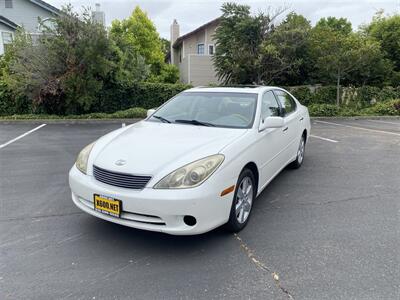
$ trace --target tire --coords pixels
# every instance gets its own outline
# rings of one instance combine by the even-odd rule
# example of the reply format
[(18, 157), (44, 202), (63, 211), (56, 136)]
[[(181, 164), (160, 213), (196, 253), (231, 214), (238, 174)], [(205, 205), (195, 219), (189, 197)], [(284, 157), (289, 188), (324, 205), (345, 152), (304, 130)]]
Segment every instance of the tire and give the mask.
[(300, 140), (299, 146), (297, 151), (297, 155), (295, 161), (293, 161), (290, 165), (291, 168), (296, 169), (300, 168), (302, 166), (304, 159), (306, 142), (305, 139), (305, 135), (303, 134)]
[[(227, 229), (232, 232), (238, 232), (242, 230), (247, 224), (250, 218), (251, 213), (253, 205), (256, 195), (256, 183), (254, 175), (252, 171), (248, 169), (244, 169), (239, 176), (236, 186), (231, 208), (230, 212), (230, 216), (226, 226)], [(244, 194), (244, 189), (247, 191), (244, 196), (239, 196)]]

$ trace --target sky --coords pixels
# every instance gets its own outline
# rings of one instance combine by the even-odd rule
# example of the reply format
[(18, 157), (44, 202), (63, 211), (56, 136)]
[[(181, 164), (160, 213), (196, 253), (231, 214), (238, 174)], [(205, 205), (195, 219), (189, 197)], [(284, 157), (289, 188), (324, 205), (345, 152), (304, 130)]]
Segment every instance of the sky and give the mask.
[[(169, 39), (169, 29), (173, 19), (177, 19), (180, 26), (181, 35), (191, 31), (205, 23), (219, 16), (221, 4), (228, 1), (211, 0), (110, 0), (44, 0), (49, 3), (59, 8), (67, 3), (71, 3), (75, 9), (80, 10), (83, 6), (94, 8), (96, 3), (101, 3), (101, 10), (105, 12), (108, 27), (114, 19), (122, 19), (128, 17), (131, 13), (136, 5), (138, 5), (147, 12), (149, 16), (155, 24), (160, 35), (165, 38)], [(321, 18), (331, 16), (348, 18), (353, 24), (353, 29), (357, 29), (359, 25), (370, 22), (374, 14), (382, 8), (387, 14), (400, 13), (400, 0), (330, 0), (326, 1), (322, 0), (288, 0), (280, 1), (274, 0), (270, 1), (250, 0), (246, 1), (242, 0), (230, 0), (230, 2), (235, 2), (249, 5), (254, 12), (286, 8), (286, 12), (293, 11), (303, 15), (314, 24)]]

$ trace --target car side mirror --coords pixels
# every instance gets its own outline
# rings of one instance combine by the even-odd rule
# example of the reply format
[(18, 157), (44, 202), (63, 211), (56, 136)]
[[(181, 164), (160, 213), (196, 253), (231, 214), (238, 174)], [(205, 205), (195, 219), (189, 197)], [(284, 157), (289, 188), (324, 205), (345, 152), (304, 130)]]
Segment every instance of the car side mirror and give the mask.
[(155, 109), (151, 109), (147, 110), (147, 117), (149, 117), (157, 110)]
[(280, 128), (284, 126), (284, 120), (282, 117), (278, 117), (272, 116), (274, 117), (268, 117), (260, 122), (259, 129), (259, 131), (263, 131), (268, 128)]

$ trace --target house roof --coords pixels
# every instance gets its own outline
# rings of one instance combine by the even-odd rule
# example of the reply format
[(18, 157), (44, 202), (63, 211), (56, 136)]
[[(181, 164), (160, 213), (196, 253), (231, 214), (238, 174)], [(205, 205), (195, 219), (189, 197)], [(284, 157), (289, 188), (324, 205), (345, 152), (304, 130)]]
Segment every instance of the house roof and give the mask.
[(57, 15), (58, 15), (62, 12), (59, 9), (53, 6), (42, 0), (28, 0), (31, 2), (53, 13)]
[(1, 15), (0, 16), (0, 23), (1, 23), (15, 30), (16, 29), (19, 27), (17, 24), (8, 19)]
[(194, 34), (195, 34), (209, 26), (214, 24), (218, 24), (220, 21), (221, 17), (219, 17), (217, 18), (212, 20), (208, 22), (194, 30), (181, 36), (174, 42), (173, 47), (175, 48), (179, 46), (182, 42), (185, 39), (189, 37)]

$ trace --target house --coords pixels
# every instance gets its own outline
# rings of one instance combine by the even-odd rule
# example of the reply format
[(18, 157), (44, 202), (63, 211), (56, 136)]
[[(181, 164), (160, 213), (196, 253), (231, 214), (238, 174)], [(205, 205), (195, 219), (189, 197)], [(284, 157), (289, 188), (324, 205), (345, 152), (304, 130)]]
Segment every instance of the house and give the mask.
[(215, 45), (213, 37), (216, 29), (220, 22), (220, 18), (217, 18), (184, 35), (180, 36), (180, 31), (178, 22), (174, 20), (170, 28), (171, 38), (171, 64), (175, 65), (179, 68), (180, 80), (183, 83), (191, 84), (195, 86), (213, 84), (218, 84), (218, 79), (212, 61), (212, 56), (215, 51)]
[[(33, 38), (38, 35), (40, 35), (42, 24), (46, 24), (46, 21), (50, 22), (51, 18), (60, 14), (60, 10), (57, 8), (41, 0), (0, 0), (0, 55), (3, 54), (8, 45), (12, 42), (15, 32), (18, 27), (23, 27)], [(39, 23), (39, 16), (42, 21), (43, 22)]]

